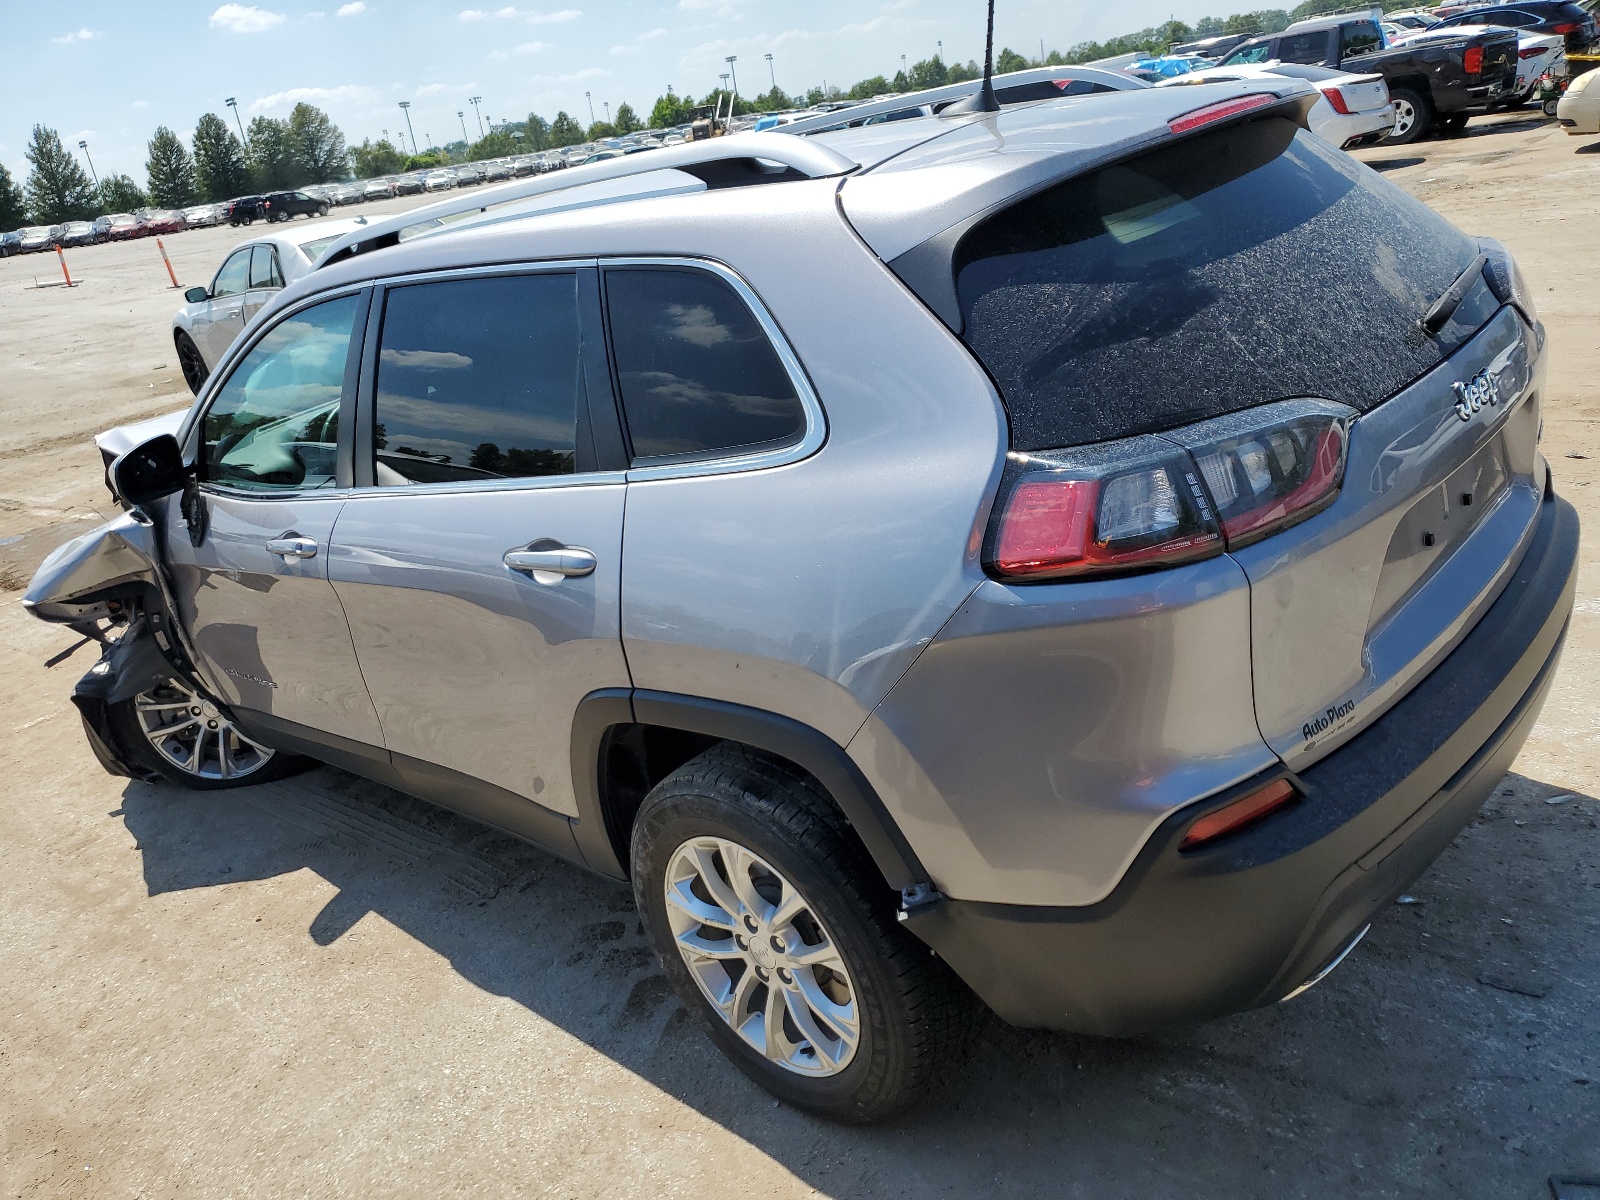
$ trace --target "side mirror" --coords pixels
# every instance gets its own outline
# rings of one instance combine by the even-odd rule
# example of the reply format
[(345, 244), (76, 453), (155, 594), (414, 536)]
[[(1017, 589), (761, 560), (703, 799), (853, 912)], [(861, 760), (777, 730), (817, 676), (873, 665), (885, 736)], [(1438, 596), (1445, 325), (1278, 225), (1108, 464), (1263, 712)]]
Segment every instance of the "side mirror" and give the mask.
[(207, 288), (203, 286), (195, 286), (186, 290), (184, 294), (184, 298), (187, 303), (196, 303), (204, 301), (210, 298), (210, 294)]
[(182, 490), (185, 486), (187, 473), (183, 464), (181, 448), (173, 434), (161, 434), (121, 454), (111, 465), (108, 474), (112, 489), (120, 501), (129, 508), (145, 504)]

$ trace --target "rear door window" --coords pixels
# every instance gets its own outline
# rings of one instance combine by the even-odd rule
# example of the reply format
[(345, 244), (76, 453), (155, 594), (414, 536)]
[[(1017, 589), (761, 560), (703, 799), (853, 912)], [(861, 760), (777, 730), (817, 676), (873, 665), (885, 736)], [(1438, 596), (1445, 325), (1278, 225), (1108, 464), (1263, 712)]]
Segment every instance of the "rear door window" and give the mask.
[(242, 293), (248, 290), (250, 277), (252, 248), (247, 247), (237, 251), (226, 260), (213, 282), (211, 292), (213, 299)]
[(277, 264), (276, 253), (270, 245), (258, 244), (253, 248), (251, 262), (249, 287), (255, 289), (280, 288), (284, 286)]
[(1369, 21), (1361, 21), (1342, 26), (1340, 33), (1341, 56), (1345, 58), (1363, 55), (1382, 48), (1383, 42), (1381, 30), (1376, 23)]
[(1328, 56), (1329, 30), (1323, 29), (1292, 35), (1285, 35), (1279, 41), (1277, 58), (1283, 62), (1303, 64), (1319, 64), (1324, 62)]
[(397, 287), (387, 293), (377, 361), (373, 448), (375, 482), (380, 486), (564, 475), (575, 473), (580, 394), (580, 345), (576, 276), (568, 272), (442, 281)]
[(610, 268), (605, 275), (605, 292), (614, 363), (635, 462), (677, 457), (708, 457), (773, 448), (800, 441), (806, 428), (804, 410), (788, 373), (754, 314), (728, 283), (707, 271), (669, 267)]
[(1082, 444), (1154, 431), (1292, 396), (1321, 396), (1368, 410), (1443, 359), (1491, 316), (1498, 305), (1481, 279), (1438, 338), (1422, 337), (1417, 321), (1476, 256), (1477, 246), (1422, 203), (1282, 117), (1269, 117), (1199, 135), (1049, 188), (984, 221), (963, 239), (953, 261), (965, 339), (996, 380), (1010, 416), (1014, 449), (1031, 450)]

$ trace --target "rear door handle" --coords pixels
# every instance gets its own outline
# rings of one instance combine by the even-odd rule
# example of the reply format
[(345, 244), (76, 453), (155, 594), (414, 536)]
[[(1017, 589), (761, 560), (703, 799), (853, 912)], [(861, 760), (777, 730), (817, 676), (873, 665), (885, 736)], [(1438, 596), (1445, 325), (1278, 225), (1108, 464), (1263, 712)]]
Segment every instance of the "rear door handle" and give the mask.
[(283, 557), (287, 561), (314, 558), (318, 551), (318, 543), (313, 539), (295, 534), (288, 534), (283, 537), (267, 541), (266, 548), (269, 552)]
[(593, 573), (597, 566), (597, 559), (593, 552), (584, 548), (564, 546), (546, 541), (533, 543), (538, 548), (514, 549), (505, 553), (502, 561), (511, 570), (526, 574), (542, 583), (555, 583), (566, 577), (582, 577)]

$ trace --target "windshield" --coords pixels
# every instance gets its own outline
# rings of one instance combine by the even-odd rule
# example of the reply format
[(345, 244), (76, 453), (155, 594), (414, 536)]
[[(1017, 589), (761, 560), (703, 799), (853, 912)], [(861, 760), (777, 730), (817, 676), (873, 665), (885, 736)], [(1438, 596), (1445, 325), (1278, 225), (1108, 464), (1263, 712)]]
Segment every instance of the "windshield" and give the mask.
[(341, 233), (316, 239), (299, 245), (299, 252), (310, 262), (315, 263), (323, 251), (340, 239), (345, 234)]
[(963, 240), (954, 262), (965, 339), (996, 380), (1011, 417), (1014, 448), (1030, 450), (1075, 445), (1148, 432), (1285, 398), (1317, 395), (1367, 410), (1440, 362), (1499, 307), (1482, 281), (1435, 339), (1418, 330), (1419, 318), (1476, 256), (1477, 246), (1426, 206), (1285, 118), (1270, 117), (1194, 137), (1048, 189), (988, 219)]

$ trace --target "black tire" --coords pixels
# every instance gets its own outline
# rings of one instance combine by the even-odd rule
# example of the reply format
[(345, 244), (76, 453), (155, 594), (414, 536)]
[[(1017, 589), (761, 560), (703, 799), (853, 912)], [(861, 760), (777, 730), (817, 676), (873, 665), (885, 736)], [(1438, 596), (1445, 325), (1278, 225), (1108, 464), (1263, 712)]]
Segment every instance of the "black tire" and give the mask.
[(1559, 101), (1558, 99), (1553, 98), (1542, 102), (1541, 109), (1544, 115), (1551, 117), (1556, 117)]
[(174, 338), (176, 351), (186, 384), (190, 387), (192, 394), (198, 394), (209, 376), (209, 369), (198, 349), (188, 334), (180, 330), (175, 333)]
[(1464, 135), (1469, 121), (1469, 114), (1462, 112), (1456, 112), (1437, 118), (1437, 122), (1442, 136), (1449, 137), (1458, 137)]
[[(138, 697), (109, 705), (107, 712), (108, 719), (119, 746), (135, 765), (175, 785), (193, 790), (219, 790), (254, 785), (285, 777), (315, 765), (311, 760), (279, 752), (268, 751), (266, 760), (254, 768), (229, 778), (208, 778), (184, 770), (158, 753), (145, 733), (137, 708)], [(160, 692), (169, 685), (161, 686), (144, 695), (160, 697)]]
[(1401, 145), (1411, 144), (1426, 135), (1432, 124), (1434, 110), (1428, 98), (1408, 88), (1393, 88), (1390, 93), (1396, 109), (1396, 125), (1385, 140), (1386, 144)]
[(254, 217), (252, 214), (245, 214), (241, 219), (241, 223), (245, 226), (249, 226), (253, 223)]
[[(937, 1069), (968, 1040), (980, 1007), (944, 963), (897, 922), (898, 895), (888, 888), (839, 812), (816, 782), (782, 761), (726, 742), (701, 754), (667, 777), (644, 799), (633, 829), (631, 859), (636, 901), (667, 977), (681, 1000), (716, 1044), (749, 1077), (787, 1104), (837, 1120), (863, 1124), (882, 1120), (908, 1109), (934, 1082)], [(677, 850), (694, 838), (725, 838), (754, 853), (795, 887), (847, 969), (860, 1031), (853, 1055), (834, 1075), (802, 1074), (773, 1061), (746, 1041), (707, 1000), (678, 949), (665, 902), (667, 873)], [(753, 1013), (766, 986), (757, 984), (749, 1002)]]
[(329, 212), (329, 206), (325, 203), (320, 205), (317, 211), (317, 215), (320, 217), (326, 217)]

